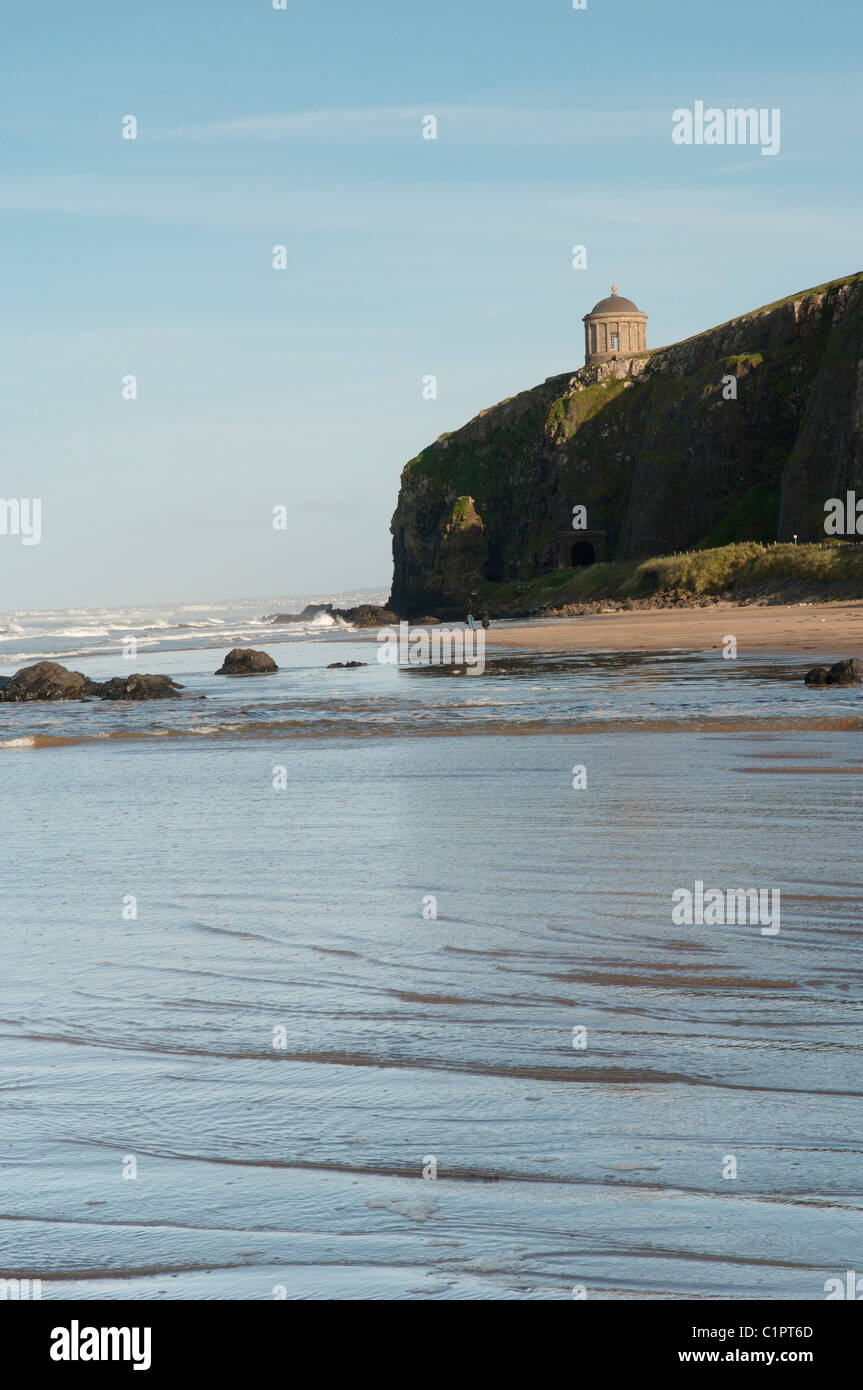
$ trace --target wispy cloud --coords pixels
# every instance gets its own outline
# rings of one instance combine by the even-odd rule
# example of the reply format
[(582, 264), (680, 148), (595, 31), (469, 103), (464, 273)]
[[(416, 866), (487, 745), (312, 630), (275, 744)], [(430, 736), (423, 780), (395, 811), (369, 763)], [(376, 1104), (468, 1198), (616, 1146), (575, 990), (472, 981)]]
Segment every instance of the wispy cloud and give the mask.
[(575, 108), (451, 105), (430, 101), (426, 105), (335, 108), (244, 117), (177, 127), (153, 134), (154, 139), (185, 141), (287, 141), (343, 143), (417, 137), (423, 116), (435, 115), (441, 137), (451, 141), (512, 146), (544, 145), (588, 139), (592, 141), (629, 141), (669, 124), (670, 112), (666, 104), (635, 109), (601, 109), (593, 105)]
[(42, 176), (7, 178), (0, 186), (0, 211), (111, 217), (246, 230), (274, 240), (294, 232), (368, 233), (391, 240), (422, 237), (425, 256), (432, 237), (454, 237), (507, 243), (523, 236), (533, 243), (559, 242), (566, 229), (609, 227), (692, 229), (786, 232), (791, 225), (799, 235), (843, 234), (858, 227), (861, 196), (849, 191), (843, 208), (811, 201), (801, 205), (796, 187), (772, 190), (768, 199), (757, 201), (748, 180), (721, 186), (633, 184), (623, 192), (599, 182), (580, 183), (570, 188), (543, 179), (477, 182), (345, 181), (319, 186), (283, 185), (270, 180), (237, 176)]

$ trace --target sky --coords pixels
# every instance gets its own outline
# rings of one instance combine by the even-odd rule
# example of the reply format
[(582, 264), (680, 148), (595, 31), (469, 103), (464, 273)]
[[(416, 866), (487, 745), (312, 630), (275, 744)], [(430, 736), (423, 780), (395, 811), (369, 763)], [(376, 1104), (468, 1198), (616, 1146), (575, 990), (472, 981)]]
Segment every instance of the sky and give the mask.
[[(49, 1), (7, 8), (0, 22), (0, 402), (0, 498), (41, 501), (41, 541), (0, 533), (0, 611), (386, 588), (392, 572), (389, 528), (403, 465), (427, 444), (497, 401), (583, 364), (583, 315), (615, 284), (648, 314), (648, 347), (676, 341), (783, 296), (861, 269), (862, 12), (858, 0), (726, 0), (721, 6), (682, 0), (565, 0), (283, 0), (148, 0), (148, 4)], [(766, 157), (759, 146), (675, 144), (672, 113), (696, 105), (780, 110), (780, 152)], [(586, 246), (586, 268), (573, 268), (573, 246)], [(122, 138), (126, 116), (136, 119), (137, 139)], [(422, 138), (426, 116), (436, 119), (436, 140)], [(273, 508), (286, 508), (284, 529), (273, 529)], [(284, 246), (284, 269), (273, 268), (273, 247)]]

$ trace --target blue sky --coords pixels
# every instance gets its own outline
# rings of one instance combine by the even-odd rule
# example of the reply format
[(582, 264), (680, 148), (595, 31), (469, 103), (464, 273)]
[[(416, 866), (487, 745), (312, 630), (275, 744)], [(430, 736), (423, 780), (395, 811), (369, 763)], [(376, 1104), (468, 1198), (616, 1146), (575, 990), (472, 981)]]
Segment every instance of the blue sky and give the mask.
[[(614, 281), (648, 313), (648, 345), (672, 342), (781, 296), (861, 268), (860, 4), (593, 0), (580, 12), (567, 0), (333, 0), (272, 10), (272, 0), (148, 0), (147, 5), (48, 2), (3, 15), (0, 102), (2, 497), (41, 497), (44, 535), (37, 547), (0, 535), (0, 610), (215, 598), (386, 586), (391, 573), (389, 525), (403, 463), (431, 440), (498, 400), (583, 363), (583, 315)], [(671, 111), (695, 104), (781, 108), (781, 153), (770, 159), (751, 147), (678, 147), (671, 141)], [(571, 246), (588, 246), (587, 270), (572, 270)], [(123, 375), (138, 377), (138, 400), (121, 399)], [(420, 138), (424, 115), (437, 116), (438, 140)], [(288, 506), (288, 530), (272, 530), (275, 504)], [(423, 400), (422, 377), (438, 377), (438, 399)], [(287, 270), (272, 269), (273, 245), (287, 247)], [(126, 114), (138, 119), (138, 140), (121, 139)]]

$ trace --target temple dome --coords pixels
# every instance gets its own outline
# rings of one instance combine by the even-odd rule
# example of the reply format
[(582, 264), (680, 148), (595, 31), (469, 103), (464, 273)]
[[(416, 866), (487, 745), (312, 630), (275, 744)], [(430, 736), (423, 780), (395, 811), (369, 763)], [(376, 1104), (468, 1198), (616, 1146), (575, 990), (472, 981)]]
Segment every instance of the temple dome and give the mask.
[(590, 316), (602, 314), (640, 313), (636, 305), (628, 298), (613, 293), (598, 302), (590, 312)]

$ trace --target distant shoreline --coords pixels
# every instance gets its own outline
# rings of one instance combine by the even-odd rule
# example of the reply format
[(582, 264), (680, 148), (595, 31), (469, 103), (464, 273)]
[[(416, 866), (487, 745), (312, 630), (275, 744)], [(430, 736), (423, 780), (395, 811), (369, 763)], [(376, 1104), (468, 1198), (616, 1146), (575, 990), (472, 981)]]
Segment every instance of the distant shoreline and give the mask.
[[(830, 656), (832, 660), (863, 655), (863, 599), (800, 604), (755, 604), (716, 600), (703, 604), (609, 609), (568, 616), (534, 616), (493, 619), (485, 640), (488, 650), (508, 649), (538, 652), (696, 652), (720, 649), (729, 634), (736, 638), (739, 656), (757, 653), (797, 656), (801, 659)], [(285, 627), (251, 631), (240, 640), (261, 649), (306, 643), (376, 643), (379, 628), (325, 629), (291, 636)], [(52, 652), (4, 652), (0, 643), (0, 673), (6, 674), (42, 659), (73, 663), (100, 660), (115, 653), (115, 648)], [(236, 641), (236, 628), (231, 636), (213, 633), (202, 640), (143, 640), (139, 652), (139, 661), (151, 656), (218, 651)], [(441, 626), (463, 627), (463, 623), (441, 623)]]

